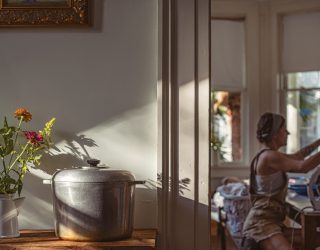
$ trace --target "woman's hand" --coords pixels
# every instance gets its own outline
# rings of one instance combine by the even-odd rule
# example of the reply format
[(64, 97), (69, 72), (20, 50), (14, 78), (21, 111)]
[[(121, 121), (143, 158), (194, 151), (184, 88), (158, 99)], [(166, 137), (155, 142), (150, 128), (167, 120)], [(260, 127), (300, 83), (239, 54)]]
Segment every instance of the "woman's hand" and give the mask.
[(294, 159), (298, 160), (302, 160), (307, 156), (309, 155), (316, 149), (320, 146), (320, 138), (312, 143), (302, 148), (295, 153), (293, 154), (289, 154), (288, 157), (292, 157)]

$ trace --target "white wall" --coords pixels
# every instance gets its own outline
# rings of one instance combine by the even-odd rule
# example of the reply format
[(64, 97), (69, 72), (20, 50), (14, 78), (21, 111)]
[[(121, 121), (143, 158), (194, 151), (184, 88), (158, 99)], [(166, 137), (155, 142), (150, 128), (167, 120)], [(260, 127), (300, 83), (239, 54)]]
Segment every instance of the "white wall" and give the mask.
[[(150, 180), (153, 184), (156, 179), (156, 139), (157, 133), (156, 94), (157, 72), (157, 0), (93, 0), (94, 4), (93, 12), (94, 22), (93, 27), (82, 29), (4, 29), (0, 30), (0, 116), (10, 116), (17, 107), (27, 107), (34, 116), (29, 129), (39, 129), (50, 117), (56, 117), (53, 139), (56, 143), (57, 148), (51, 151), (53, 155), (45, 157), (41, 166), (43, 172), (30, 174), (26, 177), (23, 191), (26, 201), (19, 217), (20, 228), (53, 228), (52, 200), (50, 186), (42, 184), (42, 180), (57, 169), (67, 168), (87, 164), (82, 160), (86, 157), (97, 158), (110, 167), (129, 170), (140, 180)], [(156, 193), (151, 184), (144, 187), (138, 187), (136, 194), (135, 219), (135, 227), (156, 227)]]

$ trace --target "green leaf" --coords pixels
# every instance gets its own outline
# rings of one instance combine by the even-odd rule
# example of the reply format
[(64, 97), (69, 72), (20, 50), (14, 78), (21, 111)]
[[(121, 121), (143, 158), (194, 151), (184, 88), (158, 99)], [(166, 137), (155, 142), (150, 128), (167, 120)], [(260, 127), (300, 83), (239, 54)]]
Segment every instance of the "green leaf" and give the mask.
[(6, 148), (5, 149), (4, 156), (11, 154), (12, 150), (13, 152), (14, 146), (14, 141), (11, 139), (10, 139), (4, 143), (6, 144), (5, 146)]
[(23, 178), (25, 173), (27, 172), (28, 168), (27, 164), (25, 163), (27, 162), (24, 162), (21, 168), (21, 176), (22, 174), (21, 178)]
[(7, 179), (7, 182), (11, 184), (15, 184), (16, 182), (17, 181), (9, 176)]
[(7, 133), (7, 129), (5, 128), (1, 128), (0, 131), (0, 135), (2, 135), (6, 133)]
[[(51, 132), (54, 122), (54, 118), (45, 124), (44, 130), (39, 132), (43, 137), (43, 142), (39, 142), (39, 144), (32, 144), (22, 136), (22, 137), (19, 136), (22, 130), (23, 131), (20, 127), (22, 120), (19, 121), (19, 127), (9, 126), (6, 116), (4, 119), (3, 126), (0, 130), (0, 155), (9, 165), (6, 170), (0, 168), (0, 193), (5, 193), (10, 194), (17, 192), (20, 197), (23, 185), (23, 181), (25, 174), (29, 171), (28, 164), (30, 163), (36, 166), (40, 165), (42, 155), (42, 151), (48, 149), (51, 143), (51, 137), (50, 139)], [(9, 157), (5, 157), (9, 155)]]

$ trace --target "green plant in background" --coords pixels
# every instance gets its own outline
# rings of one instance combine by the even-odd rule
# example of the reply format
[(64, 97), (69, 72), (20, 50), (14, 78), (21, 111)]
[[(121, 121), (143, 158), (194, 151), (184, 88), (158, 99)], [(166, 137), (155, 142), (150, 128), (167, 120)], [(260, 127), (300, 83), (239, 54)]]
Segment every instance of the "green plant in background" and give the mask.
[(219, 137), (213, 134), (212, 133), (210, 142), (211, 148), (212, 150), (217, 152), (219, 156), (220, 159), (223, 160), (225, 159), (225, 153), (226, 153), (223, 149), (223, 141), (219, 139)]
[(216, 92), (212, 90), (211, 95), (211, 99), (212, 107), (211, 112), (212, 116), (211, 131), (210, 143), (211, 147), (212, 150), (218, 153), (220, 159), (223, 160), (225, 159), (225, 155), (226, 153), (224, 149), (223, 148), (223, 138), (221, 138), (217, 135), (217, 131), (215, 131), (215, 127), (217, 127), (217, 122), (218, 124), (219, 119), (225, 119), (224, 115), (227, 111), (227, 107), (223, 105), (219, 105), (216, 96)]
[(315, 98), (314, 94), (306, 92), (301, 92), (299, 98), (300, 96), (300, 106), (299, 113), (302, 120), (305, 124), (308, 122), (308, 121), (317, 110), (318, 102), (319, 101)]
[(15, 116), (18, 121), (18, 126), (10, 126), (7, 121), (6, 116), (4, 119), (3, 126), (0, 130), (0, 156), (2, 161), (0, 171), (0, 193), (5, 194), (13, 194), (17, 192), (19, 196), (20, 196), (23, 185), (23, 180), (25, 175), (28, 170), (28, 165), (39, 166), (43, 151), (49, 149), (52, 143), (51, 140), (51, 131), (56, 118), (53, 118), (45, 124), (44, 129), (37, 132), (22, 129), (22, 124), (31, 121), (32, 117), (31, 113), (25, 108), (20, 108), (15, 111)]

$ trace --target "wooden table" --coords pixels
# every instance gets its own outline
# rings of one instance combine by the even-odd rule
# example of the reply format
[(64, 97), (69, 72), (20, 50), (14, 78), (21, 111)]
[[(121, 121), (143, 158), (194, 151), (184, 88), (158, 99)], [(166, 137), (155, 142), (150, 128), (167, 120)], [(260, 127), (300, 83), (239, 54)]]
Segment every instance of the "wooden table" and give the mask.
[(140, 230), (134, 230), (132, 237), (128, 239), (124, 240), (108, 242), (81, 242), (60, 240), (55, 234), (53, 230), (20, 230), (20, 237), (0, 240), (0, 249), (3, 250), (51, 250), (65, 250), (69, 249), (78, 250), (143, 250), (155, 250), (155, 245), (156, 229), (142, 229)]
[(300, 195), (288, 194), (286, 201), (286, 212), (288, 217), (292, 219), (297, 223), (301, 224), (302, 242), (302, 246), (304, 250), (315, 249), (320, 246), (320, 211), (315, 211), (312, 206), (308, 197)]

